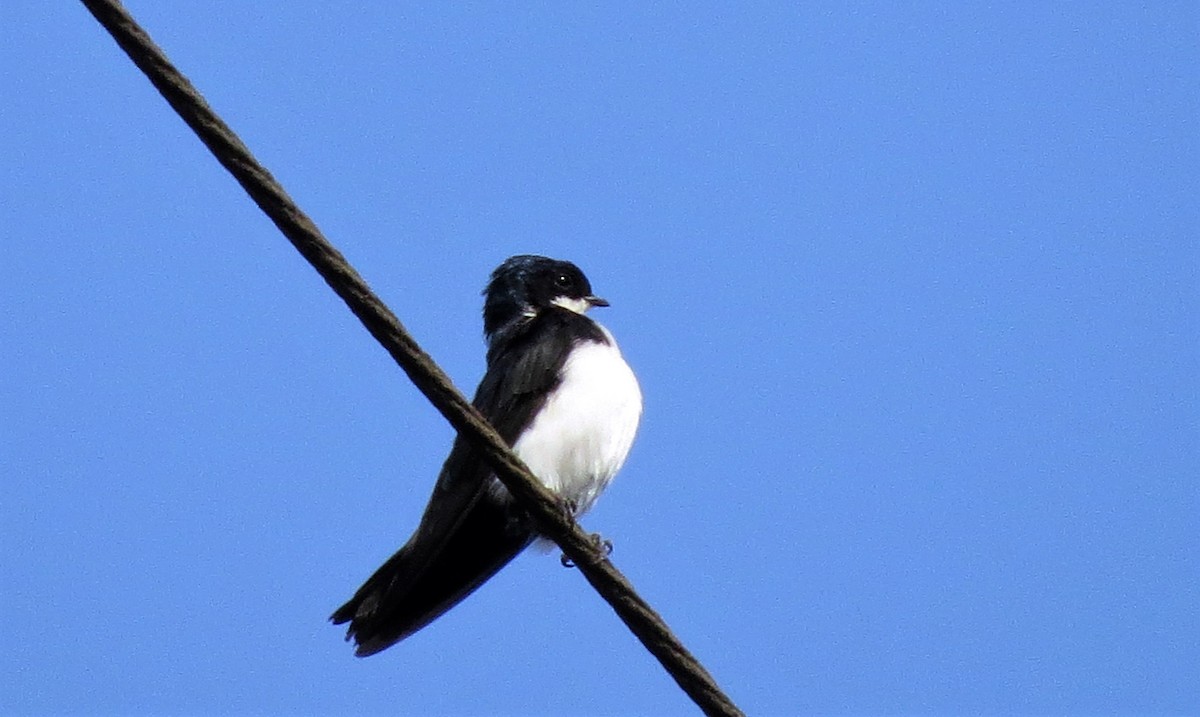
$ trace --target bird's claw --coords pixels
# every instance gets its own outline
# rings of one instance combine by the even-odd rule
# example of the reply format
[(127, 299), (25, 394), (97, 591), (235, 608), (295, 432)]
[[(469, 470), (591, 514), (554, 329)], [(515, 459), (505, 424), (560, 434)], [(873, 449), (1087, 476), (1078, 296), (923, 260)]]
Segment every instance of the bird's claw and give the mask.
[[(613, 544), (611, 540), (605, 539), (600, 533), (594, 533), (590, 535), (590, 539), (595, 549), (602, 552), (605, 557), (611, 555), (613, 548)], [(560, 562), (563, 567), (567, 568), (571, 568), (575, 567), (575, 563), (564, 553), (560, 555)]]
[(598, 549), (602, 551), (605, 557), (609, 556), (613, 551), (613, 541), (606, 539), (599, 533), (594, 533), (590, 536), (593, 543)]
[(578, 509), (578, 505), (576, 501), (568, 498), (560, 498), (559, 503), (559, 509), (570, 521), (575, 519)]

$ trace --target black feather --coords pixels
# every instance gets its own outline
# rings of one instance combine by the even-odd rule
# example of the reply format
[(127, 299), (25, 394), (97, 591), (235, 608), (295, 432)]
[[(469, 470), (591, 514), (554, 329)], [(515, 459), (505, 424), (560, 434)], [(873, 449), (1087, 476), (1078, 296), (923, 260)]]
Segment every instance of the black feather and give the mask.
[[(358, 656), (373, 655), (419, 630), (473, 592), (530, 544), (536, 536), (523, 512), (512, 501), (505, 490), (488, 487), (494, 478), (476, 450), (459, 436), (442, 469), (421, 522), (409, 541), (377, 570), (330, 619), (336, 624), (350, 622), (346, 638), (356, 640)], [(478, 388), (473, 403), (509, 445), (514, 444), (561, 381), (562, 370), (571, 349), (581, 341), (608, 341), (603, 331), (585, 316), (550, 304), (555, 288), (540, 285), (561, 280), (564, 265), (578, 273), (571, 291), (585, 297), (592, 291), (585, 277), (572, 264), (534, 257), (514, 257), (496, 270), (488, 287), (485, 305), (485, 329), (489, 339), (487, 371)]]

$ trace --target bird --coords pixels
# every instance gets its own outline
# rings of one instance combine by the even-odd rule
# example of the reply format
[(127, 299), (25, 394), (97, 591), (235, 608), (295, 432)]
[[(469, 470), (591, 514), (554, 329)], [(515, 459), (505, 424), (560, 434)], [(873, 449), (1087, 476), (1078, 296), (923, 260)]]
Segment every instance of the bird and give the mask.
[[(609, 330), (585, 314), (590, 309), (610, 304), (594, 294), (589, 280), (574, 263), (536, 255), (516, 255), (505, 260), (493, 271), (484, 290), (483, 322), (487, 367), (472, 402), (531, 471), (576, 517), (587, 511), (621, 468), (632, 446), (643, 408), (640, 385)], [(540, 537), (526, 514), (492, 472), (477, 449), (460, 435), (456, 438), (440, 472), (427, 505), (413, 535), (329, 619), (335, 624), (348, 624), (346, 640), (353, 640), (358, 657), (374, 655), (409, 637), (462, 601)]]

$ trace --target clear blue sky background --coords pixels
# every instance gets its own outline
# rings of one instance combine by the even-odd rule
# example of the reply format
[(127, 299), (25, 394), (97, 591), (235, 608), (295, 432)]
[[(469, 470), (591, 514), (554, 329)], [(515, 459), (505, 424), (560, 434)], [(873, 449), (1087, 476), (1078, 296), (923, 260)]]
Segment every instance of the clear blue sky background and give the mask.
[[(615, 540), (614, 559), (743, 708), (754, 714), (1200, 714), (1198, 499), (1200, 12), (1195, 3), (746, 4), (696, 3), (671, 7), (413, 3), (137, 3), (130, 9), (462, 387), (471, 392), (483, 369), (479, 288), (506, 255), (534, 251), (577, 261), (612, 306), (598, 315), (619, 338), (647, 396), (643, 427), (627, 466), (584, 525)], [(5, 280), (0, 285), (0, 466), (3, 522), (0, 711), (22, 713), (693, 714), (694, 708), (576, 572), (531, 552), (419, 635), (379, 656), (359, 661), (326, 618), (411, 532), (453, 433), (184, 126), (80, 5), (6, 1), (0, 13), (0, 222)]]

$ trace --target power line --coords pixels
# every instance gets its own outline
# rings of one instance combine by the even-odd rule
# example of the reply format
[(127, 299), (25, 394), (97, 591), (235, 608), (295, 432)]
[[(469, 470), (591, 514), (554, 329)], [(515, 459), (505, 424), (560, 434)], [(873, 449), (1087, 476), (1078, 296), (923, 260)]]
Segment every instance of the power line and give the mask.
[(456, 430), (479, 449), (496, 475), (529, 513), (541, 534), (554, 540), (634, 634), (706, 715), (743, 715), (686, 647), (675, 637), (662, 619), (612, 564), (600, 546), (582, 530), (557, 499), (530, 472), (403, 327), (397, 317), (376, 297), (367, 285), (226, 124), (224, 123), (117, 0), (80, 0), (206, 146), (402, 368), (415, 385)]

